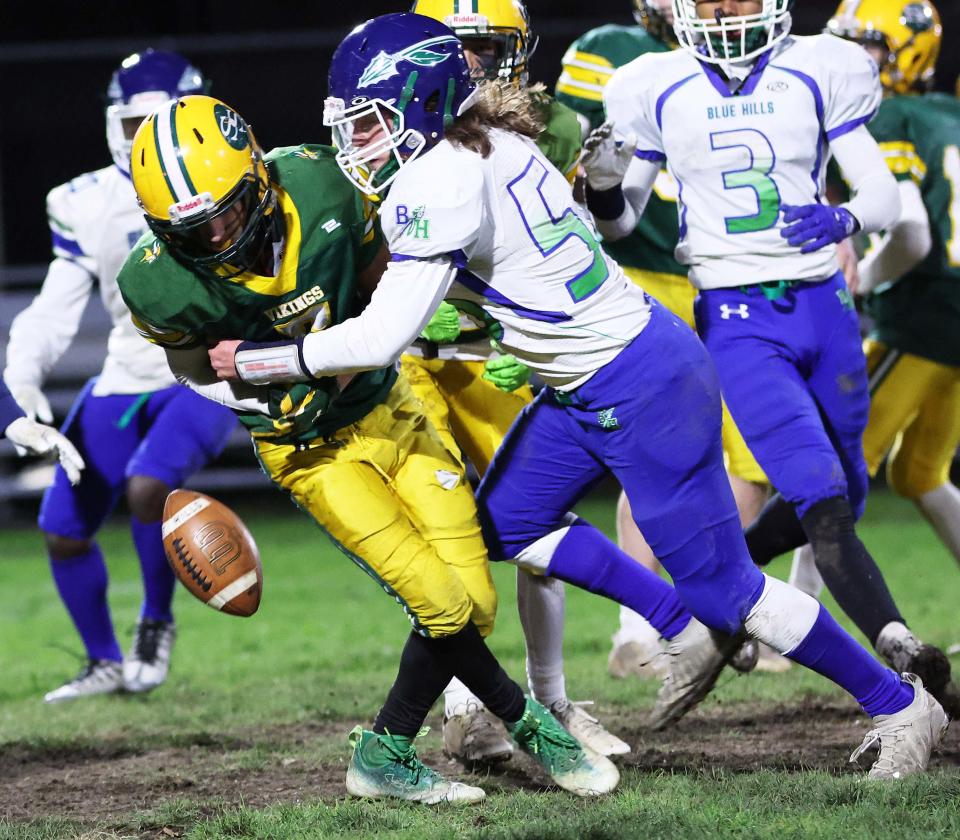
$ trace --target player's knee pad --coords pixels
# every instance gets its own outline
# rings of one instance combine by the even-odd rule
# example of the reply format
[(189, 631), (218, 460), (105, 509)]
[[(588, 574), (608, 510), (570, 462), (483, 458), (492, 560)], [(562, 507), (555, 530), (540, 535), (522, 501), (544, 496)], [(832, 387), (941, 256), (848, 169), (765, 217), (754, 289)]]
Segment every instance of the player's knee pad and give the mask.
[(92, 543), (92, 539), (80, 539), (62, 536), (44, 531), (44, 538), (48, 555), (54, 561), (71, 559), (89, 551)]
[(556, 549), (566, 536), (570, 528), (578, 519), (574, 513), (567, 513), (562, 520), (562, 526), (535, 540), (515, 543), (513, 552), (505, 558), (522, 569), (536, 575), (542, 575), (546, 574)]
[(704, 624), (716, 630), (732, 633), (739, 629), (762, 590), (763, 575), (750, 559), (743, 538), (740, 524), (737, 519), (730, 519), (703, 531), (679, 550), (661, 560), (673, 579), (679, 598), (691, 613)]
[(761, 593), (747, 614), (744, 625), (749, 635), (762, 641), (782, 654), (790, 654), (809, 634), (819, 616), (820, 604), (815, 599), (784, 582), (764, 575), (764, 583)]
[(126, 493), (128, 505), (133, 516), (142, 522), (147, 523), (161, 521), (165, 500), (171, 489), (165, 482), (151, 476), (139, 475), (133, 475), (127, 480)]

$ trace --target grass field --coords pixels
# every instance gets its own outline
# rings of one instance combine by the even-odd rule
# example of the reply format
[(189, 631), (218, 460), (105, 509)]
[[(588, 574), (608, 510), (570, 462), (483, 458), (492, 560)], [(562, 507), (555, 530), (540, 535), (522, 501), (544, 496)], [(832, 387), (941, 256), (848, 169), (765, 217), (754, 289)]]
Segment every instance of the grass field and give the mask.
[[(723, 676), (716, 692), (673, 731), (655, 736), (641, 727), (655, 693), (654, 684), (609, 679), (605, 665), (617, 607), (576, 590), (567, 592), (567, 684), (572, 699), (595, 700), (594, 712), (636, 747), (621, 765), (623, 780), (615, 796), (588, 802), (551, 788), (523, 757), (490, 776), (469, 776), (443, 758), (436, 711), (420, 751), (435, 766), (484, 786), (490, 795), (483, 805), (461, 810), (350, 801), (343, 786), (348, 732), (358, 722), (369, 724), (391, 682), (408, 625), (400, 610), (291, 507), (243, 511), (264, 555), (265, 589), (261, 611), (249, 620), (220, 615), (178, 592), (178, 639), (169, 683), (148, 697), (106, 697), (50, 708), (41, 703), (42, 694), (78, 670), (81, 646), (54, 592), (37, 532), (10, 529), (2, 534), (0, 609), (0, 837), (32, 838), (183, 837), (407, 837), (416, 838), (849, 837), (960, 836), (960, 738), (953, 732), (931, 775), (892, 786), (869, 784), (845, 760), (867, 730), (867, 720), (839, 690), (796, 667), (784, 675)], [(871, 497), (862, 532), (917, 633), (943, 646), (960, 640), (960, 573), (911, 506), (881, 492)], [(104, 532), (102, 542), (111, 572), (110, 598), (122, 643), (128, 644), (141, 593), (137, 568), (126, 527), (119, 521)], [(523, 675), (523, 653), (511, 567), (494, 569), (502, 604), (492, 647), (513, 676)], [(612, 527), (612, 499), (600, 496), (584, 505), (583, 513), (607, 530)], [(772, 570), (785, 576), (783, 559)]]

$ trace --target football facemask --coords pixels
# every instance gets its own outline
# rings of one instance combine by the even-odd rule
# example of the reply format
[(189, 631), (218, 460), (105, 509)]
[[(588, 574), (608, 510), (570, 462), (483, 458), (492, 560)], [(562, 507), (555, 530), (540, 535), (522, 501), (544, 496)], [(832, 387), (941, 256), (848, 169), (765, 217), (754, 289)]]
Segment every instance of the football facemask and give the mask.
[(718, 13), (714, 18), (702, 18), (698, 16), (696, 0), (673, 0), (674, 20), (674, 30), (680, 47), (695, 54), (701, 60), (716, 64), (746, 63), (770, 50), (788, 35), (791, 22), (790, 10), (795, 0), (762, 0), (760, 12), (733, 16), (724, 16)]

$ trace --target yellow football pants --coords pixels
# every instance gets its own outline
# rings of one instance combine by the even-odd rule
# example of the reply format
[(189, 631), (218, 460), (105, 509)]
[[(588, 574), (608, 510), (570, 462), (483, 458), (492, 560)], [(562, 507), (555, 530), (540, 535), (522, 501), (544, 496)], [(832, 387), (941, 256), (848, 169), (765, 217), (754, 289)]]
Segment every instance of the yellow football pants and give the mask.
[(450, 452), (462, 458), (459, 453), (470, 461), (481, 476), (485, 473), (496, 451), (518, 413), (534, 398), (529, 386), (525, 385), (513, 392), (504, 392), (488, 381), (482, 379), (484, 361), (429, 360), (406, 354), (401, 359), (401, 370), (410, 383), (413, 393), (422, 402), (424, 411)]
[(960, 368), (944, 365), (888, 347), (879, 342), (868, 339), (863, 343), (870, 377), (871, 402), (868, 423), (864, 437), (864, 454), (870, 475), (875, 475), (888, 451), (887, 474), (888, 482), (895, 492), (913, 500), (949, 481), (950, 465), (960, 442)]
[[(646, 271), (624, 266), (623, 270), (628, 277), (693, 329), (695, 325), (693, 305), (697, 292), (684, 276)], [(768, 480), (743, 439), (724, 402), (723, 406), (722, 437), (725, 461), (728, 473), (753, 483), (767, 484)]]
[(331, 537), (335, 544), (401, 604), (418, 632), (431, 637), (451, 636), (472, 620), (484, 637), (492, 631), (498, 601), (479, 528), (473, 496), (460, 466), (424, 416), (406, 381), (400, 376), (385, 401), (360, 420), (338, 431), (332, 440), (317, 442), (305, 449), (256, 440), (257, 453), (267, 474)]

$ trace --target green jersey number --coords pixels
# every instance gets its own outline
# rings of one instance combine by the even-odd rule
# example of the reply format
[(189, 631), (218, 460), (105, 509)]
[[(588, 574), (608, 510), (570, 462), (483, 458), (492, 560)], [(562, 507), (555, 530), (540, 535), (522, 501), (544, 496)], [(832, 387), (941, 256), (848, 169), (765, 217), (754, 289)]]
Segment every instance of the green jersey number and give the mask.
[(527, 232), (544, 258), (548, 257), (563, 248), (569, 255), (569, 261), (573, 264), (585, 250), (592, 256), (590, 265), (566, 283), (567, 292), (575, 303), (582, 301), (596, 291), (608, 277), (609, 271), (599, 243), (591, 231), (571, 207), (567, 206), (559, 216), (555, 218), (542, 189), (549, 172), (537, 157), (532, 157), (522, 174), (508, 184), (507, 189), (516, 206)]
[(739, 234), (767, 230), (777, 223), (780, 211), (780, 195), (776, 183), (769, 177), (776, 163), (776, 156), (770, 142), (764, 134), (754, 129), (740, 129), (726, 131), (712, 132), (710, 136), (711, 147), (714, 151), (741, 148), (746, 151), (746, 166), (740, 169), (728, 170), (722, 173), (724, 190), (752, 189), (756, 196), (758, 207), (757, 213), (745, 216), (730, 216), (724, 218), (727, 234)]

